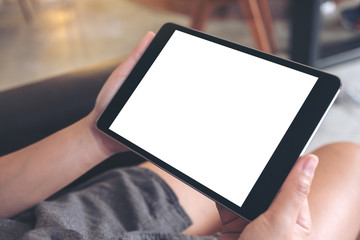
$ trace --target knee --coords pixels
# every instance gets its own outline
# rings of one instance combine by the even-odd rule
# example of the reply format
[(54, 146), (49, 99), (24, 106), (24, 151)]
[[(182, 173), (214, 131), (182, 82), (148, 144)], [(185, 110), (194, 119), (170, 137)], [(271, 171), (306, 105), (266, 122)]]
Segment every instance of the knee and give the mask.
[(346, 157), (344, 156), (358, 158), (360, 157), (360, 145), (350, 142), (338, 142), (336, 143), (332, 143), (319, 148), (320, 149), (315, 150), (314, 154), (315, 153), (320, 152), (326, 152), (336, 157)]
[(347, 142), (337, 142), (339, 143), (334, 143), (323, 146), (313, 152), (313, 153), (319, 157), (320, 163), (330, 165), (334, 167), (345, 168), (355, 168), (360, 171), (360, 145), (355, 143)]

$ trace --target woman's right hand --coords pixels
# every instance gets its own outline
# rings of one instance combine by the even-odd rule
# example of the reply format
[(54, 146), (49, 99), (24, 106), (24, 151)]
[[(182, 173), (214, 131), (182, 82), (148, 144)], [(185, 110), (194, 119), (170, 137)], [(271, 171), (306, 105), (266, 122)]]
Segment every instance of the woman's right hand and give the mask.
[(311, 240), (314, 238), (307, 196), (309, 194), (311, 184), (318, 161), (317, 157), (313, 155), (306, 155), (298, 160), (283, 185), (277, 196), (267, 211), (265, 212), (249, 224), (226, 209), (220, 206), (218, 208), (223, 225), (222, 230), (221, 240), (231, 240), (233, 239), (246, 240)]

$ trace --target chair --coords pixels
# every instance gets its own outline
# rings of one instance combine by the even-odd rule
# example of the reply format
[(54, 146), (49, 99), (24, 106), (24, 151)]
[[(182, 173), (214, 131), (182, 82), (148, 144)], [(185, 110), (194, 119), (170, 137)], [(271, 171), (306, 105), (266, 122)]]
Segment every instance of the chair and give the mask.
[(256, 45), (259, 50), (264, 51), (270, 53), (274, 53), (276, 50), (276, 45), (274, 39), (272, 25), (272, 18), (270, 8), (267, 0), (194, 0), (192, 8), (191, 19), (191, 27), (200, 31), (204, 29), (206, 23), (209, 19), (216, 8), (226, 5), (231, 4), (237, 1), (237, 3), (240, 7), (245, 18), (249, 26)]

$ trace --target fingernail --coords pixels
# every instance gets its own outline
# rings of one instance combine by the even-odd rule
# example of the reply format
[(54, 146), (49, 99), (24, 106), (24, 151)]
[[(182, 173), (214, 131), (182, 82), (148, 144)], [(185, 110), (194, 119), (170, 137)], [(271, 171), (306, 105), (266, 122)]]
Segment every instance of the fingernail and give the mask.
[(315, 171), (316, 168), (318, 163), (318, 159), (317, 156), (313, 155), (310, 154), (310, 155), (305, 156), (305, 159), (302, 167), (305, 174), (312, 177), (314, 175)]

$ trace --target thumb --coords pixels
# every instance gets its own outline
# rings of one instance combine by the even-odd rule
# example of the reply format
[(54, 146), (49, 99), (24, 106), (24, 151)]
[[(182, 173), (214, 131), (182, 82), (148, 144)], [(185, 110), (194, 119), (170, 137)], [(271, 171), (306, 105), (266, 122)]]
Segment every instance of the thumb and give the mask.
[(303, 206), (300, 211), (296, 222), (295, 230), (300, 236), (303, 234), (307, 234), (311, 233), (312, 229), (312, 223), (310, 213), (309, 204), (307, 199), (305, 199), (304, 203), (303, 201)]
[[(311, 184), (315, 171), (316, 167), (318, 163), (318, 158), (314, 155), (306, 155), (298, 160), (285, 181), (278, 195), (272, 204), (267, 212), (269, 213), (272, 219), (282, 220), (286, 219), (288, 224), (296, 224), (299, 219), (309, 219), (310, 221), (310, 214), (309, 211), (304, 211), (304, 203), (306, 207), (307, 201), (307, 197), (310, 191)], [(309, 215), (309, 216), (304, 216), (304, 212)], [(302, 224), (306, 225), (305, 223)]]
[(107, 80), (99, 93), (96, 101), (95, 110), (96, 114), (100, 114), (104, 110), (127, 77), (142, 55), (150, 44), (154, 37), (154, 33), (148, 32), (146, 35), (133, 51), (131, 53), (128, 57), (125, 62), (115, 69)]

